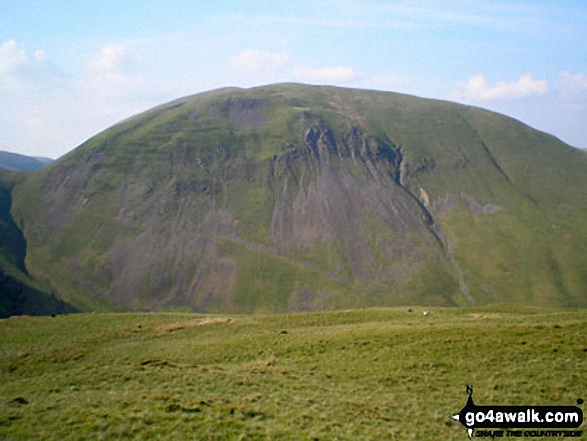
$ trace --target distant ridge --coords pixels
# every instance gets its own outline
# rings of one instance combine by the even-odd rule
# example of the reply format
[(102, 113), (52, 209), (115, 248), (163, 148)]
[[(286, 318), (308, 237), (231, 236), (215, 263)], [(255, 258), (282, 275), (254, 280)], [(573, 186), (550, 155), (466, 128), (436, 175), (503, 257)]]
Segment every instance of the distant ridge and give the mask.
[(53, 159), (42, 157), (33, 157), (5, 151), (0, 151), (0, 168), (13, 171), (30, 171), (39, 169), (52, 162), (53, 162)]

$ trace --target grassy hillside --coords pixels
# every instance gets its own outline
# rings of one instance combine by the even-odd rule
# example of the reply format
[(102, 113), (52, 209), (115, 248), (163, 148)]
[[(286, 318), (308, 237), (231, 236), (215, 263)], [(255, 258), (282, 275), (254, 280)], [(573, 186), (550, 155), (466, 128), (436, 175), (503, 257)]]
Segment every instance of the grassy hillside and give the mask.
[(465, 385), (473, 384), (477, 405), (576, 405), (577, 399), (585, 397), (587, 361), (587, 315), (586, 311), (493, 306), (481, 308), (433, 308), (426, 317), (420, 308), (371, 309), (350, 311), (248, 316), (207, 316), (181, 313), (133, 314), (80, 314), (50, 318), (23, 318), (0, 321), (0, 436), (4, 439), (208, 439), (215, 440), (260, 439), (462, 440), (467, 438), (463, 428), (448, 417), (461, 409), (466, 400)]
[(74, 308), (58, 299), (51, 290), (31, 278), (26, 269), (24, 262), (26, 254), (26, 242), (20, 230), (11, 217), (12, 189), (16, 183), (22, 181), (25, 177), (16, 173), (0, 170), (0, 318), (26, 314), (37, 315), (70, 312), (75, 312)]
[(180, 99), (129, 119), (97, 135), (64, 158), (38, 172), (14, 190), (13, 214), (29, 246), (25, 264), (33, 277), (53, 286), (63, 299), (82, 309), (155, 309), (178, 307), (201, 311), (250, 312), (411, 304), (436, 305), (478, 305), (507, 301), (555, 306), (587, 306), (587, 154), (503, 115), (461, 105), (385, 92), (283, 84), (250, 89), (223, 89)]

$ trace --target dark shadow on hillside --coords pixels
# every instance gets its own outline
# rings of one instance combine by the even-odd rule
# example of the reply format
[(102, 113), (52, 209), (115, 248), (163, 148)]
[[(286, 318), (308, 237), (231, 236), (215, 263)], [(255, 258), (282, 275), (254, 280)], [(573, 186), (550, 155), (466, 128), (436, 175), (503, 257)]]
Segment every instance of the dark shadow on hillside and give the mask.
[(31, 287), (0, 270), (0, 318), (4, 318), (19, 315), (43, 315), (60, 314), (80, 312), (70, 305), (60, 300), (52, 293), (46, 293)]
[(45, 315), (78, 312), (74, 307), (60, 300), (51, 292), (47, 292), (31, 286), (27, 282), (29, 278), (25, 263), (27, 245), (23, 233), (15, 223), (11, 213), (12, 199), (12, 189), (14, 185), (23, 175), (2, 171), (0, 175), (0, 318), (9, 317), (15, 315)]

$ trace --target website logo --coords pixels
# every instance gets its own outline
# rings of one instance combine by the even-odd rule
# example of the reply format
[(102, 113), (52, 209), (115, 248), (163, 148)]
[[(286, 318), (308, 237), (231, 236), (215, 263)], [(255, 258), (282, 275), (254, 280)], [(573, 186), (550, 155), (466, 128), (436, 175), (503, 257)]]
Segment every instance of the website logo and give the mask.
[[(466, 405), (456, 414), (450, 417), (461, 423), (467, 431), (469, 438), (476, 437), (579, 437), (583, 433), (579, 430), (560, 430), (564, 429), (578, 429), (583, 422), (583, 412), (578, 406), (477, 406), (473, 400), (473, 387), (467, 384), (467, 391), (468, 397)], [(583, 404), (583, 399), (577, 399), (577, 404)]]

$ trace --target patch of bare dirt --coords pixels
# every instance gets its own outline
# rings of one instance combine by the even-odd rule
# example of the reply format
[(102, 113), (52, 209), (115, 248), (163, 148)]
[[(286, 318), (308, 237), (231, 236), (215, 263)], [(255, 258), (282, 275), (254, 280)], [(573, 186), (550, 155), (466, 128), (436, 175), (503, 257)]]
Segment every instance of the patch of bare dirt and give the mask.
[(267, 118), (265, 114), (265, 107), (262, 101), (251, 99), (230, 99), (224, 103), (211, 105), (209, 111), (210, 116), (217, 119), (222, 119), (226, 115), (230, 121), (235, 122), (246, 128), (253, 128), (258, 129), (262, 128)]
[(493, 319), (500, 318), (501, 316), (501, 314), (497, 313), (484, 313), (486, 314), (478, 313), (472, 313), (468, 316), (471, 318), (476, 319), (483, 319), (481, 318), (489, 319)]
[(206, 318), (202, 319), (198, 319), (184, 322), (178, 322), (170, 324), (161, 325), (155, 328), (156, 332), (161, 333), (168, 333), (178, 331), (178, 330), (194, 328), (204, 326), (219, 324), (233, 323), (235, 319), (229, 318)]

